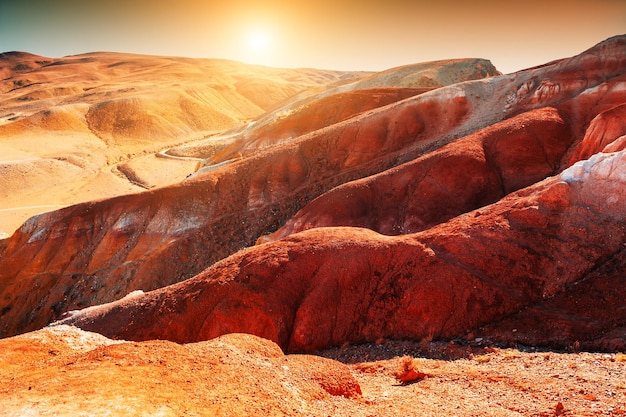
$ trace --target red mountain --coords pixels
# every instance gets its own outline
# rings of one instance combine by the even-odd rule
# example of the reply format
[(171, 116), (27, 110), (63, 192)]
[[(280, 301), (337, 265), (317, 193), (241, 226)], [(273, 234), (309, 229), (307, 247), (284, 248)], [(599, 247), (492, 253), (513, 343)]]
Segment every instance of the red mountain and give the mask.
[[(518, 341), (564, 347), (574, 343), (594, 349), (623, 349), (626, 315), (621, 302), (626, 236), (624, 185), (626, 176), (625, 133), (619, 112), (626, 101), (626, 36), (612, 38), (577, 56), (512, 74), (453, 84), (361, 112), (323, 128), (304, 129), (302, 135), (199, 172), (182, 183), (137, 194), (73, 206), (29, 220), (9, 239), (0, 241), (0, 298), (3, 302), (1, 335), (6, 336), (38, 328), (69, 310), (118, 299), (132, 290), (144, 290), (115, 302), (71, 313), (65, 322), (115, 338), (142, 340), (158, 338), (182, 342), (203, 340), (233, 332), (245, 332), (271, 339), (287, 351), (309, 351), (336, 345), (389, 338), (450, 339), (477, 334), (495, 341)], [(273, 242), (245, 249), (267, 233)], [(597, 304), (602, 299), (602, 308), (577, 309)]]

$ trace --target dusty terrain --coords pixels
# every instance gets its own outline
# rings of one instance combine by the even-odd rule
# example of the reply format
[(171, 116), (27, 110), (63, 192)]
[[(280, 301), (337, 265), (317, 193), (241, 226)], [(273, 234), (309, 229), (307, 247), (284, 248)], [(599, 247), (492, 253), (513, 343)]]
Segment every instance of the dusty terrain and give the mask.
[(626, 275), (626, 36), (613, 37), (575, 56), (503, 76), (487, 60), (469, 59), (417, 64), (373, 74), (252, 67), (225, 61), (95, 54), (53, 60), (21, 53), (3, 54), (0, 152), (6, 218), (54, 209), (24, 222), (0, 246), (0, 410), (9, 415), (524, 415), (626, 415), (626, 402)]
[[(99, 335), (61, 326), (46, 329), (9, 339), (0, 340), (0, 387), (3, 416), (48, 415), (89, 416), (225, 416), (248, 415), (299, 416), (479, 416), (626, 416), (626, 356), (618, 353), (567, 353), (482, 346), (478, 343), (417, 343), (388, 341), (319, 352), (322, 357), (310, 355), (284, 355), (274, 343), (248, 335), (229, 335), (206, 342), (182, 345), (161, 341), (135, 343), (111, 341)], [(404, 382), (408, 374), (407, 369), (415, 371), (414, 379)]]
[(275, 69), (222, 60), (209, 60), (112, 53), (96, 53), (60, 58), (48, 58), (20, 52), (0, 54), (0, 219), (0, 233), (6, 237), (32, 215), (80, 202), (130, 193), (182, 180), (197, 168), (198, 158), (170, 158), (158, 152), (174, 146), (203, 139), (257, 117), (297, 93), (316, 89), (331, 83), (368, 74), (319, 70)]

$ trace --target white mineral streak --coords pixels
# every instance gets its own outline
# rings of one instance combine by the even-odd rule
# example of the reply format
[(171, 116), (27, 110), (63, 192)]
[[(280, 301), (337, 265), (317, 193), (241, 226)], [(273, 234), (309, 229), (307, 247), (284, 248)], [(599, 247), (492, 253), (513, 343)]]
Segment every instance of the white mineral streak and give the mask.
[(618, 182), (626, 182), (626, 151), (611, 153), (598, 153), (586, 160), (579, 161), (561, 173), (561, 179), (569, 184), (582, 181), (586, 181), (591, 178), (595, 180), (608, 180)]
[(561, 173), (561, 179), (572, 186), (576, 185), (579, 203), (586, 207), (594, 207), (605, 215), (622, 221), (626, 221), (626, 149), (619, 152), (594, 154), (590, 159), (578, 162)]
[(124, 343), (124, 341), (120, 341), (112, 340), (100, 334), (82, 330), (73, 326), (63, 325), (52, 325), (37, 331), (24, 334), (18, 337), (22, 337), (45, 341), (50, 339), (55, 340), (62, 339), (70, 348), (80, 352), (87, 352), (102, 346)]

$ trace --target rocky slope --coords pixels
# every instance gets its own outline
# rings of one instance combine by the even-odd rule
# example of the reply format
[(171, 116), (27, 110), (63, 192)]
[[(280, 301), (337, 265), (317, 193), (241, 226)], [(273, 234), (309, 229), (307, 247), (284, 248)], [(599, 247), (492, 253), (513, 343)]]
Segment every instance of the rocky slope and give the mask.
[(199, 161), (193, 159), (156, 157), (155, 153), (167, 148), (221, 132), (256, 117), (296, 94), (307, 91), (314, 92), (330, 83), (368, 75), (363, 73), (302, 69), (278, 69), (247, 65), (231, 61), (109, 53), (94, 53), (53, 59), (19, 52), (0, 53), (0, 235), (10, 234), (31, 215), (66, 205), (139, 191), (146, 188), (178, 182), (194, 171)]
[[(545, 300), (568, 291), (571, 285), (597, 279), (597, 269), (606, 268), (605, 274), (619, 274), (623, 280), (622, 260), (626, 238), (626, 197), (622, 191), (626, 185), (626, 151), (612, 154), (600, 154), (584, 164), (575, 165), (561, 174), (509, 195), (494, 204), (455, 218), (421, 233), (390, 237), (360, 228), (316, 228), (279, 241), (238, 252), (191, 279), (147, 294), (138, 293), (111, 304), (84, 309), (63, 322), (112, 337), (133, 340), (165, 339), (180, 342), (206, 340), (232, 332), (252, 333), (274, 341), (286, 351), (311, 351), (331, 346), (375, 340), (381, 338), (420, 340), (463, 337), (485, 325), (538, 304), (534, 319), (545, 324), (538, 329), (527, 327), (562, 348), (575, 341), (598, 348), (604, 341), (601, 335), (616, 330), (626, 322), (620, 290), (594, 286), (599, 293), (613, 290), (611, 298), (604, 297), (607, 314), (586, 317), (589, 311), (579, 312), (580, 325), (587, 327), (574, 340), (541, 314), (542, 304), (553, 305)], [(587, 297), (601, 297), (593, 292), (577, 292), (576, 304), (593, 304)], [(625, 339), (615, 337), (613, 349), (626, 349)], [(526, 326), (520, 326), (513, 339), (524, 340)], [(569, 317), (575, 328), (577, 317)], [(495, 332), (490, 338), (499, 340)], [(586, 325), (593, 318), (593, 326)]]
[[(255, 155), (236, 165), (216, 170), (204, 169), (191, 180), (171, 187), (119, 198), (73, 206), (50, 214), (53, 218), (64, 217), (57, 225), (63, 229), (54, 233), (75, 241), (71, 245), (42, 236), (34, 246), (21, 240), (24, 231), (46, 217), (39, 217), (28, 222), (12, 238), (3, 260), (0, 276), (0, 296), (6, 296), (5, 327), (0, 334), (9, 334), (40, 327), (66, 310), (114, 300), (135, 289), (154, 289), (192, 276), (214, 262), (255, 241), (260, 235), (268, 232), (312, 198), (342, 181), (338, 178), (320, 179), (320, 175), (347, 173), (349, 167), (342, 167), (342, 154), (333, 155), (318, 172), (310, 175), (306, 166), (316, 159), (326, 158), (322, 143), (330, 136), (347, 128), (338, 124), (329, 125), (330, 132), (314, 132), (325, 123), (354, 119), (364, 111), (426, 91), (413, 88), (386, 88), (375, 90), (370, 89), (332, 95), (330, 100), (315, 95), (311, 100), (298, 101), (298, 110), (285, 119), (280, 117), (286, 108), (278, 108), (273, 138), (296, 125), (302, 125), (301, 132), (315, 135), (303, 149), (301, 158), (292, 159), (291, 154), (302, 145), (287, 142), (284, 148), (276, 147), (272, 156)], [(351, 146), (351, 136), (358, 133), (359, 120), (353, 120), (348, 127), (350, 136), (335, 138), (347, 152)], [(375, 172), (378, 168), (347, 161), (360, 169), (348, 178)], [(265, 196), (269, 190), (262, 190), (268, 180), (281, 188), (270, 199)], [(411, 132), (402, 129), (389, 139), (407, 141)], [(393, 71), (388, 71), (382, 76), (369, 79), (385, 84)], [(343, 111), (339, 116), (326, 106), (331, 102)], [(29, 299), (23, 304), (9, 294), (21, 294)], [(446, 61), (431, 64), (440, 71), (447, 66)], [(483, 61), (464, 60), (465, 65), (484, 65)], [(22, 289), (33, 285), (39, 289), (26, 295)], [(263, 133), (265, 124), (261, 121), (253, 131)], [(398, 123), (403, 123), (411, 116), (400, 113)], [(394, 157), (386, 157), (388, 166), (395, 164)], [(291, 207), (283, 205), (283, 200), (292, 198)], [(416, 67), (421, 71), (431, 66), (424, 64)], [(451, 65), (458, 69), (460, 61), (452, 61)], [(44, 221), (49, 224), (58, 222), (51, 218)], [(398, 69), (406, 76), (407, 67)], [(15, 249), (21, 254), (9, 255)], [(18, 317), (19, 324), (9, 317)], [(385, 134), (377, 126), (378, 134)], [(207, 251), (207, 245), (216, 245)], [(36, 307), (27, 305), (34, 302)]]
[(207, 159), (207, 164), (217, 164), (247, 155), (265, 147), (292, 140), (300, 136), (345, 120), (358, 114), (436, 88), (471, 80), (481, 79), (502, 74), (486, 59), (455, 59), (413, 64), (395, 68), (331, 85), (315, 94), (301, 93), (283, 103), (279, 108), (256, 119), (245, 127), (226, 132), (221, 146), (216, 147), (216, 137), (206, 141), (171, 149), (168, 153), (184, 156), (200, 156)]
[(275, 240), (313, 227), (342, 226), (365, 227), (387, 235), (408, 234), (423, 230), (463, 213), (496, 201), (513, 191), (533, 184), (556, 172), (562, 158), (572, 142), (570, 125), (563, 120), (555, 108), (550, 107), (526, 112), (510, 118), (457, 140), (402, 165), (368, 177), (343, 184), (318, 197), (292, 217), (284, 226), (269, 236), (261, 238), (262, 241)]
[[(235, 162), (205, 170), (179, 184), (129, 196), (78, 205), (32, 219), (0, 245), (0, 296), (5, 306), (1, 311), (3, 336), (39, 328), (70, 310), (117, 299), (134, 290), (140, 290), (118, 301), (72, 313), (64, 322), (117, 338), (144, 340), (156, 338), (184, 342), (205, 340), (230, 332), (247, 332), (273, 340), (287, 351), (311, 351), (330, 346), (389, 338), (450, 339), (478, 334), (496, 341), (528, 341), (562, 348), (572, 344), (601, 349), (623, 349), (625, 319), (619, 290), (599, 283), (622, 280), (626, 205), (623, 194), (626, 164), (620, 112), (626, 98), (626, 37), (614, 37), (577, 56), (521, 72), (442, 87), (355, 115), (281, 144), (258, 150)], [(597, 308), (564, 317), (576, 304), (591, 305), (602, 299), (604, 315)], [(264, 240), (276, 240), (243, 250), (265, 235), (275, 233)], [(538, 330), (532, 320), (546, 324)]]
[[(182, 345), (161, 341), (145, 343), (116, 343), (96, 334), (91, 334), (71, 328), (58, 328), (30, 334), (17, 338), (0, 341), (0, 384), (3, 388), (2, 410), (4, 416), (43, 415), (52, 411), (58, 415), (184, 415), (188, 414), (217, 416), (238, 415), (305, 415), (306, 410), (294, 410), (295, 403), (316, 401), (325, 402), (329, 414), (343, 403), (358, 401), (362, 394), (358, 383), (344, 364), (316, 356), (285, 356), (274, 343), (248, 335), (231, 335), (204, 343)], [(57, 378), (61, 374), (74, 382), (70, 384)], [(34, 372), (29, 363), (39, 364), (38, 372)], [(67, 401), (60, 401), (53, 393), (61, 394)], [(18, 379), (10, 378), (9, 374), (22, 376)]]

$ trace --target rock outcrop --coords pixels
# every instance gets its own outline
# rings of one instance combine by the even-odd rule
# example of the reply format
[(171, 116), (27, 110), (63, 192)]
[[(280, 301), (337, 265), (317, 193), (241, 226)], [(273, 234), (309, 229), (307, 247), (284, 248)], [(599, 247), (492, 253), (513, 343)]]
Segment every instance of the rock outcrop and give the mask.
[(192, 414), (207, 416), (252, 415), (306, 415), (304, 404), (322, 403), (328, 415), (341, 403), (348, 404), (361, 399), (361, 389), (347, 366), (332, 360), (310, 355), (285, 355), (274, 343), (248, 335), (234, 334), (206, 342), (184, 345), (161, 341), (139, 343), (115, 342), (98, 335), (66, 327), (43, 330), (0, 341), (0, 385), (3, 391), (2, 412), (4, 416), (42, 415), (52, 412), (57, 415), (82, 415), (87, 411), (93, 415), (164, 415), (168, 416)]
[[(626, 148), (626, 143), (623, 136), (626, 135), (626, 105), (619, 104), (601, 112), (591, 120), (588, 128), (582, 140), (575, 149), (575, 153), (570, 160), (570, 164), (586, 159), (599, 152), (615, 152)], [(626, 80), (621, 83), (622, 87), (626, 86)]]

